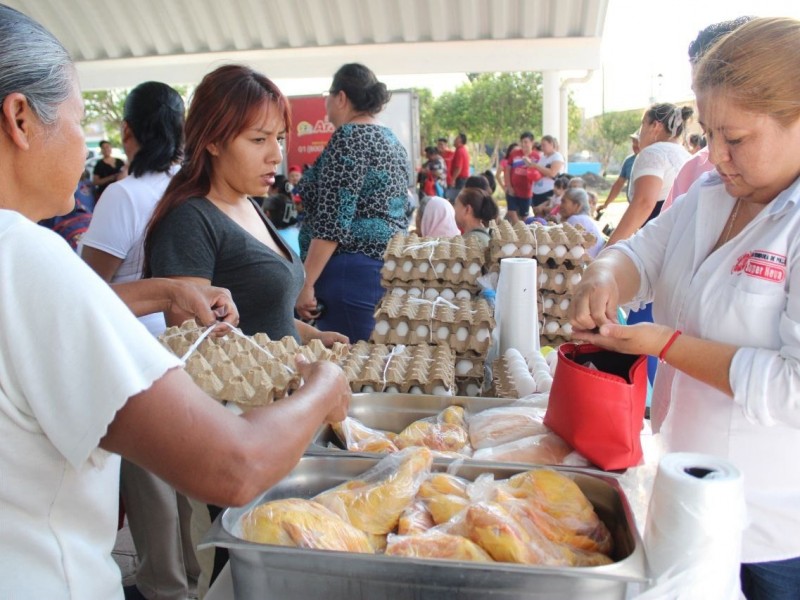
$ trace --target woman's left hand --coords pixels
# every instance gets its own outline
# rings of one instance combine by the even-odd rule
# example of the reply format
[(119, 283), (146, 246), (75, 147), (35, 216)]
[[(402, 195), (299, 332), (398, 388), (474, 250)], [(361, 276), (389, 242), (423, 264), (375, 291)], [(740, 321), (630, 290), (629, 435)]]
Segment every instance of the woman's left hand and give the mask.
[(350, 342), (348, 337), (338, 332), (332, 331), (320, 331), (317, 337), (324, 345), (324, 346), (328, 348), (332, 347), (334, 343), (338, 343), (349, 344)]
[(314, 287), (306, 284), (299, 293), (295, 307), (300, 318), (306, 321), (309, 321), (317, 317), (317, 301), (315, 296)]
[(641, 323), (633, 325), (622, 325), (614, 323), (605, 323), (599, 327), (599, 331), (573, 329), (572, 338), (584, 341), (606, 349), (626, 354), (646, 354), (654, 356), (658, 356), (664, 346), (669, 340), (674, 330), (665, 326), (649, 323)]

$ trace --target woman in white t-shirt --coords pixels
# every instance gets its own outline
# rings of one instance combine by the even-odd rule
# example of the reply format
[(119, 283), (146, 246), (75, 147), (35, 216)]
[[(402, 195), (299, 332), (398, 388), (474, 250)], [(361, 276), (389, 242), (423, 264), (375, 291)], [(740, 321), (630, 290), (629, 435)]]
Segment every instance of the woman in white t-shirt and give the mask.
[(548, 135), (544, 135), (541, 140), (541, 149), (542, 153), (538, 161), (531, 165), (541, 173), (542, 177), (533, 184), (532, 206), (535, 208), (547, 202), (552, 198), (555, 179), (563, 170), (565, 165), (565, 161), (563, 157), (558, 151), (558, 142), (555, 137)]
[[(47, 30), (24, 14), (0, 3), (0, 189), (0, 323), (0, 472), (3, 478), (0, 487), (0, 598), (65, 598), (93, 600), (123, 600), (120, 572), (111, 556), (117, 529), (119, 459), (122, 455), (190, 495), (223, 505), (244, 505), (290, 472), (322, 423), (345, 418), (350, 391), (342, 370), (327, 361), (297, 364), (305, 384), (288, 399), (236, 416), (199, 389), (182, 366), (132, 315), (166, 310), (210, 325), (226, 314), (228, 323), (238, 324), (238, 313), (225, 290), (166, 280), (141, 280), (111, 287), (86, 266), (59, 235), (35, 224), (40, 220), (72, 210), (73, 194), (84, 167), (83, 106), (76, 71), (66, 49)], [(41, 165), (49, 165), (44, 178)]]
[(689, 107), (679, 107), (671, 103), (653, 104), (643, 115), (639, 135), (640, 151), (635, 160), (630, 179), (629, 192), (630, 204), (609, 240), (609, 245), (628, 238), (647, 222), (657, 216), (681, 167), (691, 156), (682, 144), (682, 140), (687, 120), (693, 115), (693, 109)]

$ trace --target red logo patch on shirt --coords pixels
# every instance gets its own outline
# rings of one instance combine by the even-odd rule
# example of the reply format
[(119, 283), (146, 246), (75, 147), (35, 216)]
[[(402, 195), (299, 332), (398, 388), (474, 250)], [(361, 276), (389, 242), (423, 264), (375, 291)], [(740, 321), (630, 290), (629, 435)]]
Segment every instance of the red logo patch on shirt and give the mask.
[(786, 256), (763, 250), (755, 250), (742, 255), (737, 260), (731, 271), (732, 274), (742, 274), (777, 283), (784, 282), (786, 275)]

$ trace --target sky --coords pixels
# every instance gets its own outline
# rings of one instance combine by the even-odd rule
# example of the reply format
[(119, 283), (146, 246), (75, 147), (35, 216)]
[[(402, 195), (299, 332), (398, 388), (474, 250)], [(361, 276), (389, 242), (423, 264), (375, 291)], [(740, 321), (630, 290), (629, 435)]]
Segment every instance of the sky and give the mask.
[[(574, 100), (584, 109), (587, 117), (602, 113), (643, 107), (654, 101), (681, 102), (692, 98), (687, 48), (700, 30), (713, 23), (745, 15), (760, 16), (788, 16), (800, 18), (800, 0), (609, 0), (601, 52), (602, 66), (587, 83), (572, 86)], [(391, 89), (428, 86), (436, 97), (444, 92), (453, 90), (467, 81), (465, 74), (454, 74), (378, 76)], [(328, 88), (329, 78), (300, 80), (282, 80), (275, 82), (289, 95), (318, 93)], [(585, 72), (564, 72), (562, 77), (584, 76)]]

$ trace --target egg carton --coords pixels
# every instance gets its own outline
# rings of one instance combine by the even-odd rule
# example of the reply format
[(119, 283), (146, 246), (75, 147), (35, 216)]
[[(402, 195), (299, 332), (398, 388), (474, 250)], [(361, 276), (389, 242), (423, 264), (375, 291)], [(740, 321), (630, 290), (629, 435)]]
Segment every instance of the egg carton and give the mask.
[(445, 282), (416, 280), (410, 281), (400, 281), (396, 280), (392, 282), (387, 282), (381, 281), (384, 286), (388, 285), (387, 294), (399, 296), (407, 296), (432, 300), (441, 297), (449, 301), (456, 299), (470, 299), (478, 296), (481, 287), (465, 284), (458, 285)]
[(564, 265), (571, 269), (592, 261), (588, 251), (596, 241), (595, 236), (580, 227), (576, 227), (568, 223), (546, 226), (536, 223), (529, 225), (519, 222), (512, 226), (508, 221), (501, 221), (494, 224), (489, 249), (488, 270), (498, 271), (501, 260), (505, 258), (535, 258), (542, 267), (553, 268)]
[(492, 365), (494, 388), (497, 397), (518, 399), (535, 393), (549, 393), (552, 384), (555, 367), (556, 352), (551, 352), (546, 359), (539, 350), (535, 350), (524, 357), (517, 349), (509, 348), (503, 356), (496, 358)]
[(547, 345), (553, 345), (557, 342), (559, 344), (572, 339), (573, 328), (571, 323), (566, 317), (562, 318), (552, 317), (545, 317), (540, 324), (539, 332), (541, 337), (549, 341)]
[(251, 336), (232, 332), (222, 337), (208, 336), (201, 339), (205, 329), (200, 327), (193, 321), (187, 321), (179, 327), (169, 327), (159, 338), (160, 342), (178, 357), (185, 357), (185, 369), (201, 389), (219, 401), (233, 402), (245, 408), (267, 404), (284, 397), (300, 385), (300, 377), (295, 368), (295, 356), (300, 353), (311, 362), (322, 360), (340, 361), (348, 352), (347, 345), (338, 343), (328, 350), (319, 340), (312, 340), (308, 345), (300, 345), (291, 335), (276, 341), (261, 333)]
[(561, 319), (566, 319), (572, 298), (572, 294), (557, 294), (550, 292), (542, 292), (539, 297), (537, 306), (541, 322), (543, 317), (547, 317)]
[(397, 345), (373, 344), (361, 341), (351, 347), (350, 352), (340, 364), (354, 392), (375, 392), (450, 395), (454, 394), (454, 353), (449, 347), (423, 344), (417, 345)]
[(455, 377), (456, 395), (459, 396), (474, 397), (489, 396), (484, 389), (484, 377)]
[(396, 235), (390, 240), (384, 255), (384, 263), (381, 270), (382, 286), (391, 289), (396, 281), (436, 281), (477, 286), (477, 279), (481, 274), (486, 261), (484, 248), (473, 237), (433, 238), (424, 238), (412, 233), (407, 235), (401, 233)]
[(541, 292), (550, 292), (556, 294), (571, 294), (580, 282), (584, 271), (583, 267), (573, 268), (569, 268), (562, 266), (554, 269), (548, 268), (540, 268), (538, 272), (538, 287)]
[(403, 296), (387, 295), (382, 300), (375, 312), (375, 326), (370, 339), (373, 343), (384, 344), (436, 344), (449, 346), (456, 352), (464, 352), (471, 351), (484, 356), (491, 345), (491, 332), (495, 325), (492, 310), (486, 301), (481, 298), (471, 300), (455, 299), (451, 302), (440, 298), (433, 300)]

